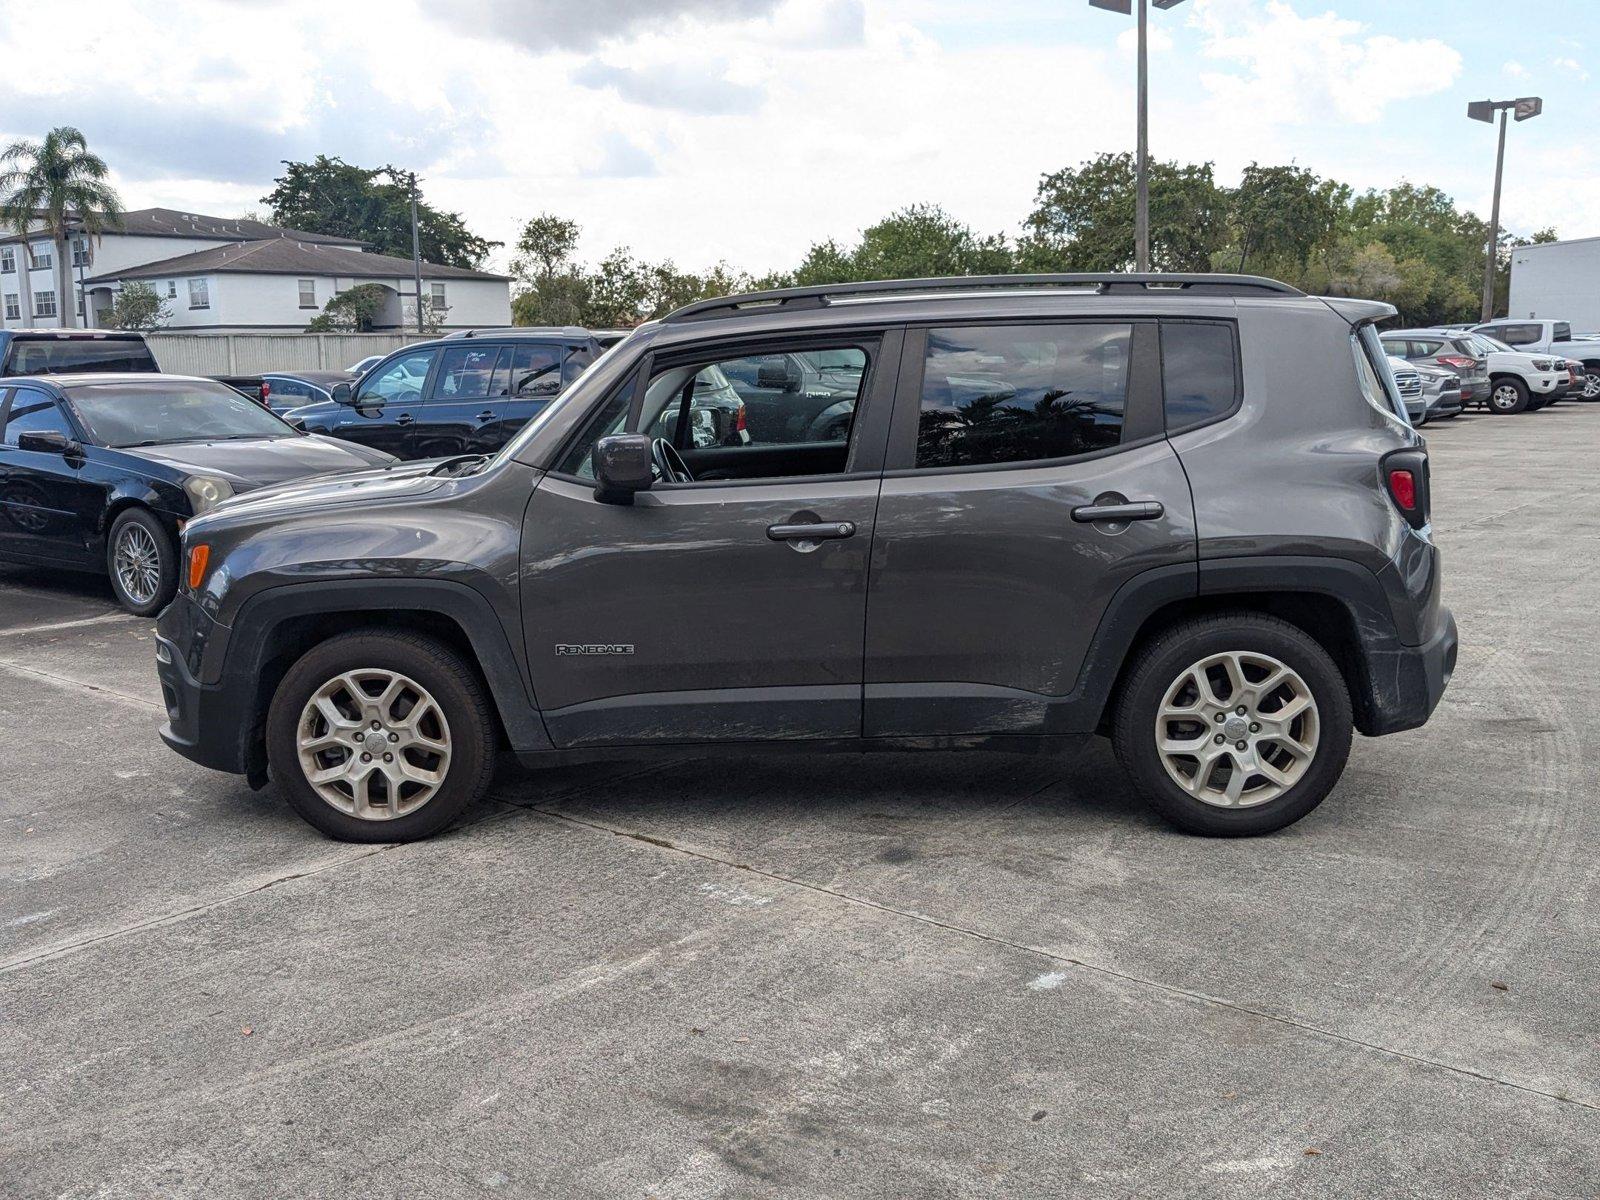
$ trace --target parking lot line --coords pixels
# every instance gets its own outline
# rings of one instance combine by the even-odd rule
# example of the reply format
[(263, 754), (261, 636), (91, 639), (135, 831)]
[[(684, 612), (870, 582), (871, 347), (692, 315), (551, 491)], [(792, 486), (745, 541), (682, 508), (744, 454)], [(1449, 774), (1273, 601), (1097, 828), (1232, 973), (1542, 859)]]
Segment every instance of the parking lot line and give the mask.
[(10, 629), (0, 629), (0, 637), (14, 637), (55, 632), (102, 624), (130, 624), (147, 623), (147, 619), (118, 611), (106, 613), (95, 616), (33, 625)]

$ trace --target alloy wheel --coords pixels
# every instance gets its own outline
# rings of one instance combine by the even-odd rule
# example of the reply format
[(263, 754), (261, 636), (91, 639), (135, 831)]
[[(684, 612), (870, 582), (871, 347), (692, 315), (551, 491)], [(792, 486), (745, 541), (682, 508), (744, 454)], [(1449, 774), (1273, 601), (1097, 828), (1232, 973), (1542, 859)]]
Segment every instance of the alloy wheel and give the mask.
[(299, 764), (308, 783), (327, 805), (360, 820), (383, 821), (405, 816), (427, 804), (444, 784), (451, 760), (452, 736), (442, 708), (429, 692), (409, 677), (387, 669), (370, 668), (347, 671), (322, 684), (304, 705), (296, 731)]
[(1584, 377), (1582, 395), (1587, 400), (1600, 400), (1600, 373), (1591, 372)]
[(1250, 652), (1227, 652), (1204, 657), (1181, 672), (1167, 690), (1158, 709), (1154, 730), (1158, 752), (1169, 778), (1196, 799), (1216, 807), (1243, 808), (1265, 804), (1281, 796), (1304, 777), (1316, 754), (1320, 732), (1318, 708), (1310, 687), (1295, 670), (1271, 656)]
[(148, 605), (156, 598), (160, 587), (160, 554), (153, 536), (149, 530), (137, 522), (128, 522), (118, 536), (113, 555), (114, 567), (119, 585), (126, 597), (138, 606)]

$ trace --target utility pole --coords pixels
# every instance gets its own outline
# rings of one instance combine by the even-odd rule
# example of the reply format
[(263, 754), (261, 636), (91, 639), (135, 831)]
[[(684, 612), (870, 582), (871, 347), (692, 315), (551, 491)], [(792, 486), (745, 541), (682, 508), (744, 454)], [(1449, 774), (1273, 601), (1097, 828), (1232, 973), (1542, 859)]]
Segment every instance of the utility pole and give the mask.
[[(1151, 0), (1137, 0), (1137, 123), (1136, 148), (1135, 270), (1141, 273), (1150, 271), (1148, 104), (1148, 10)], [(1127, 15), (1134, 14), (1134, 0), (1089, 0), (1090, 6)], [(1165, 10), (1175, 7), (1184, 0), (1154, 0), (1155, 8)]]
[(1136, 170), (1135, 259), (1135, 271), (1143, 273), (1150, 271), (1148, 168), (1148, 93), (1147, 0), (1138, 0), (1137, 25), (1137, 113)]
[(417, 180), (414, 170), (409, 175), (413, 252), (414, 280), (416, 291), (416, 322), (418, 334), (424, 333), (424, 321), (418, 209)]
[(1487, 322), (1493, 319), (1500, 222), (1500, 206), (1508, 113), (1520, 122), (1542, 114), (1542, 97), (1524, 97), (1513, 100), (1470, 102), (1468, 106), (1468, 118), (1492, 124), (1495, 110), (1500, 112), (1498, 143), (1489, 235), (1487, 246), (1481, 307), (1481, 322)]

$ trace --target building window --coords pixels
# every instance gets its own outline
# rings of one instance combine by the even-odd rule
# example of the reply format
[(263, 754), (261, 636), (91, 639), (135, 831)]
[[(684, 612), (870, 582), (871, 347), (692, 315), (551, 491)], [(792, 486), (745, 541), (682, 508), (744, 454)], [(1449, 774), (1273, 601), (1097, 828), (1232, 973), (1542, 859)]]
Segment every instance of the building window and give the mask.
[(209, 308), (208, 280), (203, 278), (188, 280), (189, 309), (205, 309)]
[(309, 308), (314, 309), (318, 307), (315, 292), (315, 279), (299, 279), (298, 283), (299, 299), (299, 307), (303, 309)]
[(0, 273), (10, 274), (16, 272), (16, 259), (15, 248), (11, 246), (0, 248)]
[(4, 314), (6, 320), (21, 320), (20, 294), (8, 293), (4, 297)]
[(85, 315), (84, 296), (81, 287), (74, 287), (76, 311), (79, 318), (83, 318)]
[(30, 244), (31, 269), (36, 270), (48, 269), (53, 267), (53, 247), (50, 242)]
[(168, 280), (166, 283), (166, 296), (170, 299), (176, 299), (177, 293), (175, 280)]
[(89, 240), (85, 237), (77, 237), (72, 240), (72, 267), (88, 267), (92, 265), (92, 252)]
[(436, 312), (444, 309), (446, 305), (445, 283), (435, 281), (430, 283), (430, 300), (431, 306)]
[(57, 317), (57, 311), (56, 296), (54, 290), (41, 290), (34, 294), (35, 307), (34, 312), (35, 317)]

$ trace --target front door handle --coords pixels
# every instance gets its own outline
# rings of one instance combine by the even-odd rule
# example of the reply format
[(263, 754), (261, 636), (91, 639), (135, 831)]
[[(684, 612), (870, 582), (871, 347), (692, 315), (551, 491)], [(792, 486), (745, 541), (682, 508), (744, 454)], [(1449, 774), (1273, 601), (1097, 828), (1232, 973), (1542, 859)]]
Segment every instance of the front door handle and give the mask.
[(818, 540), (844, 539), (853, 536), (856, 530), (854, 523), (847, 522), (817, 522), (793, 524), (775, 524), (767, 527), (767, 536), (773, 541)]
[(494, 419), (496, 413), (492, 410), (486, 410), (477, 414), (475, 419), (480, 422), (485, 422)]
[(409, 413), (402, 413), (396, 419), (396, 425), (408, 425), (414, 422), (414, 418)]
[(1164, 505), (1155, 501), (1137, 501), (1133, 502), (1082, 505), (1071, 509), (1072, 519), (1077, 522), (1155, 520), (1164, 516)]

